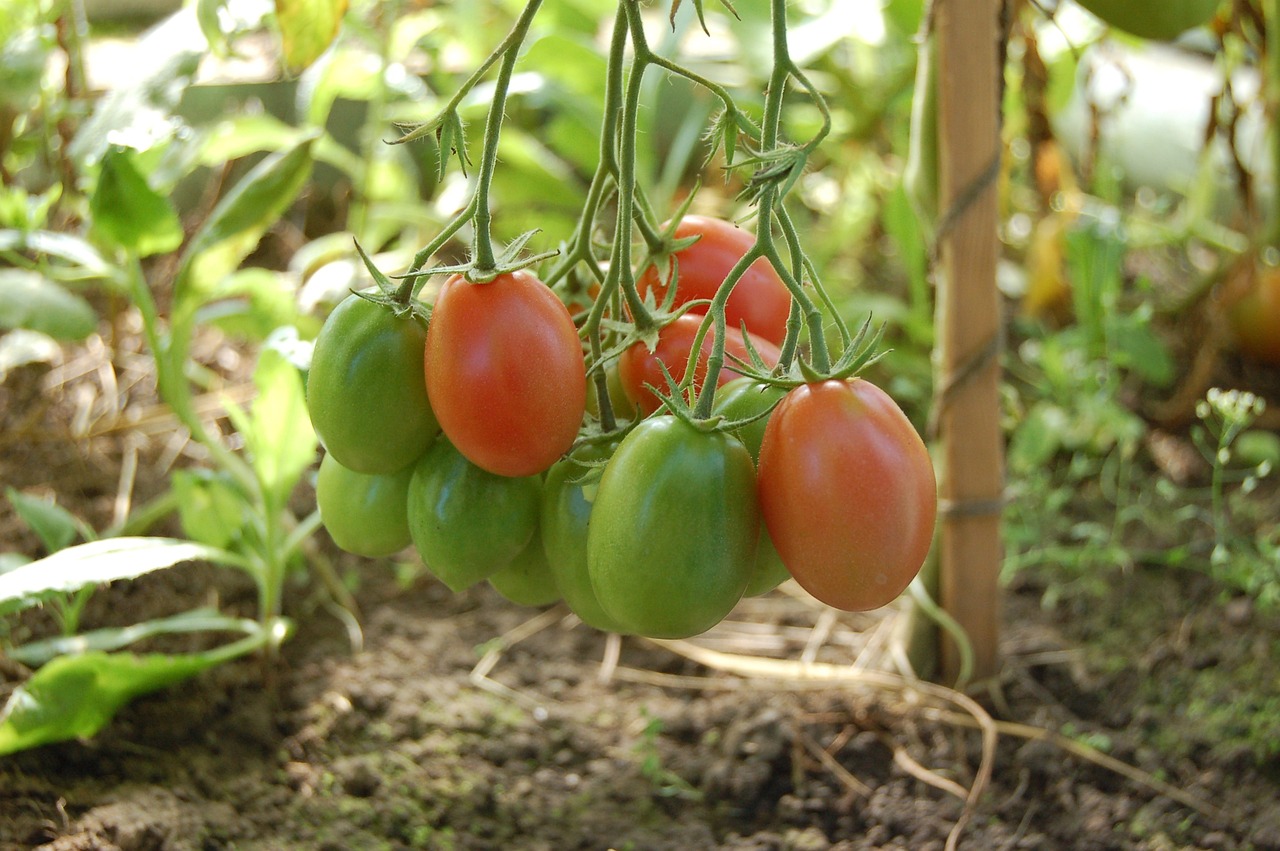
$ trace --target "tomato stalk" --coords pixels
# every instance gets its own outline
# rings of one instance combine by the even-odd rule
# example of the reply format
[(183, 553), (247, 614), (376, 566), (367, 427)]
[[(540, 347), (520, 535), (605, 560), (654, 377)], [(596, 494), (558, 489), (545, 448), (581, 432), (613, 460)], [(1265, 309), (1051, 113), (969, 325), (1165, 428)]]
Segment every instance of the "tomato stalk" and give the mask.
[[(1277, 130), (1277, 123), (1280, 119), (1280, 0), (1263, 0), (1266, 2), (1264, 43), (1267, 62), (1265, 77), (1266, 93), (1266, 106), (1271, 134), (1273, 174), (1280, 175), (1280, 134)], [(1280, 246), (1280, 203), (1273, 200), (1267, 230), (1267, 241), (1270, 246)]]
[(531, 0), (504, 42), (505, 47), (487, 120), (475, 195), (476, 208), (473, 217), (473, 233), (472, 270), (466, 275), (472, 282), (483, 282), (491, 280), (499, 273), (492, 241), (489, 194), (497, 160), (497, 151), (506, 102), (515, 63), (521, 46), (542, 0)]

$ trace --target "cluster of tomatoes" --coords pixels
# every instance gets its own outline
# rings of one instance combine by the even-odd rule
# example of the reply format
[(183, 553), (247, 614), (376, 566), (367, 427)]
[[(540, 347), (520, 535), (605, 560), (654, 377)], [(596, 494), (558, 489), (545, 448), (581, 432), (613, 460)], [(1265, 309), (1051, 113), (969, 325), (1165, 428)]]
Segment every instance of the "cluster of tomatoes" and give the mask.
[[(439, 290), (427, 328), (412, 311), (351, 294), (333, 311), (316, 340), (308, 381), (308, 410), (326, 452), (318, 474), (317, 498), (323, 522), (339, 547), (369, 557), (388, 556), (412, 544), (430, 570), (455, 592), (485, 580), (517, 604), (544, 605), (562, 599), (584, 622), (604, 630), (669, 638), (699, 634), (722, 620), (744, 595), (763, 594), (791, 575), (820, 601), (849, 611), (876, 608), (894, 599), (918, 572), (931, 544), (936, 511), (935, 477), (925, 446), (899, 407), (880, 389), (860, 378), (770, 383), (724, 370), (716, 394), (716, 416), (707, 421), (670, 414), (652, 390), (685, 373), (701, 316), (689, 312), (662, 328), (655, 348), (635, 342), (608, 368), (619, 406), (636, 419), (615, 434), (582, 439), (591, 397), (579, 331), (563, 302), (530, 271), (516, 271), (479, 284), (455, 274)], [(785, 332), (791, 296), (770, 265), (754, 264), (734, 288), (726, 308), (727, 351), (746, 361), (751, 350), (773, 367)], [(675, 303), (709, 298), (753, 242), (751, 235), (721, 220), (686, 217), (675, 235), (701, 237), (676, 253)], [(707, 338), (695, 364), (695, 385), (703, 379), (712, 342)], [(661, 297), (665, 284), (647, 269), (637, 283)]]

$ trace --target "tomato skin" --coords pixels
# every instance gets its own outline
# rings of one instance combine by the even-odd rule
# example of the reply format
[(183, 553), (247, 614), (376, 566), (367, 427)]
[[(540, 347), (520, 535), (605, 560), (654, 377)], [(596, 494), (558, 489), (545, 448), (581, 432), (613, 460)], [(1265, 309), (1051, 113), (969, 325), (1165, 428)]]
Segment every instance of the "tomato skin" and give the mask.
[(427, 392), (446, 437), (474, 464), (496, 475), (520, 477), (542, 472), (567, 451), (576, 438), (584, 414), (586, 397), (585, 367), (578, 335), (565, 305), (529, 271), (523, 270), (499, 276), (487, 284), (472, 284), (459, 274), (447, 280), (436, 299), (426, 338), (425, 377)]
[(750, 455), (738, 439), (720, 432), (703, 432), (672, 416), (659, 416), (641, 422), (623, 440), (605, 468), (596, 494), (588, 536), (588, 568), (593, 588), (603, 609), (627, 631), (651, 637), (680, 638), (702, 633), (723, 619), (742, 597), (753, 569), (759, 532), (759, 512)]
[(542, 543), (559, 592), (570, 609), (588, 626), (608, 632), (621, 632), (625, 631), (602, 607), (591, 584), (588, 566), (588, 537), (594, 498), (600, 478), (600, 469), (592, 470), (591, 464), (605, 462), (615, 448), (584, 446), (554, 464), (546, 473), (542, 491), (540, 525)]
[(347, 469), (366, 474), (389, 473), (405, 468), (421, 456), (440, 429), (424, 388), (423, 355), (427, 333), (413, 316), (396, 317), (390, 309), (353, 294), (345, 298), (327, 318), (316, 339), (307, 380), (307, 404), (313, 426), (326, 451)]
[(408, 492), (407, 513), (412, 540), (426, 566), (453, 591), (460, 591), (489, 577), (507, 565), (528, 545), (538, 524), (539, 477), (504, 477), (485, 471), (470, 462), (442, 436), (415, 465)]
[(936, 480), (927, 448), (905, 415), (888, 395), (871, 383), (858, 378), (802, 385), (790, 391), (771, 415), (760, 450), (758, 487), (764, 520), (785, 566), (802, 587), (820, 601), (846, 611), (865, 611), (885, 605), (899, 595), (919, 571), (930, 549), (937, 512)]
[(561, 597), (548, 561), (539, 532), (535, 529), (533, 537), (515, 559), (487, 578), (490, 584), (504, 598), (517, 605), (533, 607), (545, 606), (558, 601)]
[[(700, 237), (698, 241), (676, 253), (677, 289), (675, 300), (676, 306), (697, 299), (711, 299), (737, 262), (748, 252), (755, 242), (754, 234), (722, 219), (688, 214), (677, 224), (675, 238)], [(735, 285), (725, 306), (726, 320), (729, 327), (738, 328), (745, 322), (748, 331), (779, 345), (785, 336), (791, 301), (790, 292), (767, 259), (761, 258), (752, 264)], [(641, 273), (637, 282), (642, 294), (651, 289), (659, 303), (666, 292), (655, 267), (650, 266)]]
[[(702, 316), (690, 313), (681, 316), (661, 329), (656, 346), (651, 352), (643, 342), (632, 343), (618, 358), (618, 372), (623, 392), (641, 414), (648, 415), (661, 407), (661, 401), (646, 384), (665, 389), (668, 385), (662, 371), (662, 364), (678, 383), (686, 369), (696, 334), (703, 320)], [(742, 375), (735, 369), (730, 354), (748, 363), (752, 361), (739, 328), (730, 332), (725, 345), (725, 363), (718, 376), (717, 385), (721, 386)], [(708, 362), (714, 343), (714, 327), (704, 337), (694, 377), (695, 388), (701, 388), (705, 380)], [(776, 366), (781, 353), (779, 349), (767, 340), (752, 337), (751, 342), (767, 366)]]
[(1233, 334), (1236, 347), (1241, 353), (1261, 363), (1280, 365), (1280, 269), (1259, 267), (1249, 269), (1245, 291), (1228, 309), (1227, 315)]
[(363, 474), (344, 468), (332, 455), (326, 454), (321, 462), (317, 476), (316, 499), (321, 518), (330, 536), (338, 547), (350, 553), (372, 558), (379, 558), (397, 553), (410, 545), (411, 539), (407, 517), (407, 498), (412, 466), (387, 474)]
[[(784, 388), (759, 382), (747, 377), (739, 377), (723, 385), (717, 392), (714, 413), (723, 416), (728, 420), (744, 420), (760, 415), (784, 397), (787, 392)], [(767, 529), (762, 526), (755, 565), (744, 596), (751, 597), (766, 593), (788, 579), (790, 575), (777, 552)], [(759, 452), (769, 417), (765, 416), (731, 432), (741, 440), (751, 454), (754, 462), (758, 460)]]

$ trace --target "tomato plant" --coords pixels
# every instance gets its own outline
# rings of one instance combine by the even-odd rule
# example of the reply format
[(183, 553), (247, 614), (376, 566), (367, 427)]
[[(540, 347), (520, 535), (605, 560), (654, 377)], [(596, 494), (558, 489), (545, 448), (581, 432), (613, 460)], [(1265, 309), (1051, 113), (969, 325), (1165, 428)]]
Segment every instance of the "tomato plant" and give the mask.
[(1280, 365), (1280, 269), (1272, 267), (1256, 267), (1249, 276), (1249, 287), (1228, 309), (1228, 316), (1236, 346), (1241, 353), (1260, 362)]
[(411, 539), (407, 516), (408, 489), (413, 470), (412, 464), (389, 474), (363, 474), (345, 468), (329, 453), (321, 461), (316, 484), (316, 499), (321, 519), (335, 544), (345, 551), (368, 557), (384, 557), (399, 552), (410, 545)]
[(586, 625), (606, 631), (623, 632), (622, 627), (604, 611), (592, 587), (588, 567), (587, 544), (594, 496), (599, 480), (599, 471), (590, 466), (606, 461), (613, 449), (588, 445), (580, 448), (556, 463), (547, 471), (542, 492), (540, 519), (541, 539), (558, 589), (566, 604)]
[(738, 439), (718, 431), (704, 431), (674, 416), (660, 416), (643, 421), (625, 437), (603, 471), (591, 513), (587, 550), (590, 581), (602, 608), (627, 631), (652, 637), (677, 638), (702, 633), (723, 619), (743, 595), (754, 567), (759, 529), (759, 513), (750, 454)]
[[(703, 319), (700, 315), (689, 313), (681, 316), (661, 329), (656, 346), (651, 352), (643, 342), (632, 343), (619, 357), (618, 372), (624, 394), (640, 412), (647, 415), (662, 406), (660, 400), (650, 387), (666, 390), (667, 382), (663, 372), (663, 365), (674, 379), (679, 381), (685, 372), (695, 337)], [(717, 383), (722, 385), (740, 376), (730, 359), (731, 355), (750, 363), (746, 340), (739, 329), (730, 331), (725, 344), (726, 361)], [(714, 328), (704, 338), (694, 376), (694, 387), (700, 389), (707, 373), (707, 365), (714, 343)], [(766, 340), (752, 336), (750, 341), (767, 366), (775, 366), (780, 356), (779, 348)]]
[(460, 274), (448, 278), (434, 304), (426, 340), (425, 377), (427, 392), (445, 434), (464, 456), (481, 468), (501, 476), (526, 476), (544, 471), (575, 442), (585, 409), (586, 379), (581, 344), (567, 309), (533, 273), (522, 270), (499, 275), (489, 283), (473, 284)]
[[(761, 416), (784, 397), (787, 391), (780, 387), (759, 382), (744, 376), (724, 384), (717, 392), (714, 413), (732, 421), (751, 421), (731, 432), (741, 440), (754, 460), (758, 461), (760, 447), (770, 417)], [(790, 577), (766, 529), (762, 525), (755, 566), (744, 596), (757, 596), (768, 592)]]
[(511, 562), (530, 542), (538, 523), (539, 477), (501, 477), (472, 464), (442, 436), (415, 465), (408, 493), (407, 514), (412, 540), (426, 566), (454, 592), (488, 578)]
[[(629, 420), (635, 417), (637, 411), (635, 405), (626, 395), (616, 364), (606, 367), (606, 381), (611, 408), (615, 417), (624, 420)], [(586, 405), (586, 411), (594, 417), (600, 417), (600, 409), (595, 381), (589, 381)]]
[[(675, 239), (698, 237), (697, 241), (674, 254), (676, 292), (674, 301), (677, 306), (694, 300), (712, 299), (733, 268), (750, 250), (756, 238), (751, 232), (722, 219), (688, 214), (675, 226)], [(778, 345), (784, 339), (791, 300), (790, 292), (767, 259), (761, 258), (753, 263), (736, 283), (724, 309), (728, 327), (739, 328), (743, 322), (749, 332)], [(660, 302), (667, 292), (657, 268), (650, 266), (642, 272), (638, 282), (641, 292), (652, 290)]]
[(541, 535), (536, 529), (530, 541), (510, 563), (490, 576), (488, 581), (504, 598), (518, 605), (535, 607), (546, 606), (559, 600), (561, 596), (542, 543)]
[(760, 450), (757, 486), (765, 522), (784, 564), (800, 585), (821, 602), (849, 611), (868, 610), (887, 604), (905, 589), (925, 561), (932, 540), (937, 509), (935, 475), (926, 447), (906, 416), (887, 394), (869, 382), (855, 378), (802, 385), (791, 390), (771, 415)]
[(316, 339), (306, 387), (308, 409), (314, 429), (325, 449), (337, 462), (354, 471), (369, 474), (394, 472), (413, 463), (426, 449), (439, 429), (424, 386), (423, 355), (427, 333), (412, 315), (397, 316), (391, 309), (353, 294), (344, 299), (327, 318)]

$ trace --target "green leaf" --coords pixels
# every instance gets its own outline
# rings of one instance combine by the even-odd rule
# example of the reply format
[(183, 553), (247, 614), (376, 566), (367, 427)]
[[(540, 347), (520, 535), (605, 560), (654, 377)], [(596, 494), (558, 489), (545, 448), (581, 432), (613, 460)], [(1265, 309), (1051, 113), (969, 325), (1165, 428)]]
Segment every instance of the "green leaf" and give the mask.
[(213, 666), (256, 650), (271, 638), (267, 629), (256, 634), (205, 653), (171, 655), (92, 652), (53, 659), (13, 692), (0, 714), (0, 756), (54, 742), (91, 737), (110, 721), (117, 711), (134, 698), (188, 679)]
[(210, 167), (215, 167), (254, 153), (287, 149), (297, 144), (304, 131), (291, 126), (268, 113), (232, 116), (218, 122), (204, 138), (198, 157), (200, 164)]
[(246, 512), (251, 510), (246, 499), (229, 478), (207, 470), (181, 470), (173, 472), (172, 485), (178, 504), (178, 512), (183, 531), (193, 541), (222, 549), (228, 548), (239, 539), (246, 520)]
[(1166, 388), (1172, 385), (1177, 377), (1177, 365), (1163, 342), (1152, 328), (1152, 321), (1150, 304), (1132, 314), (1109, 316), (1107, 320), (1107, 332), (1114, 361), (1120, 366), (1134, 371), (1146, 381), (1158, 387)]
[(250, 430), (245, 436), (253, 467), (257, 475), (270, 513), (282, 510), (294, 488), (307, 468), (314, 462), (317, 442), (307, 409), (304, 386), (299, 371), (277, 351), (263, 348), (254, 377), (259, 392), (253, 406)]
[(82, 532), (90, 532), (78, 518), (52, 501), (28, 495), (11, 488), (6, 488), (6, 496), (19, 516), (39, 537), (49, 552), (56, 552), (65, 548)]
[(189, 561), (200, 560), (243, 566), (243, 561), (231, 553), (193, 542), (166, 538), (131, 538), (127, 537), (95, 541), (68, 548), (0, 575), (0, 617), (30, 607), (57, 595), (72, 592), (88, 585), (134, 578), (149, 572)]
[(21, 251), (53, 258), (66, 262), (81, 273), (78, 277), (93, 279), (105, 279), (115, 283), (120, 277), (120, 270), (113, 264), (107, 261), (93, 245), (84, 239), (72, 234), (44, 231), (0, 230), (0, 252)]
[(20, 268), (0, 269), (0, 328), (9, 329), (21, 328), (39, 332), (61, 340), (81, 340), (93, 333), (97, 326), (97, 312), (82, 298), (73, 294), (34, 271)]
[(179, 247), (183, 238), (183, 229), (177, 214), (169, 201), (151, 188), (136, 164), (134, 151), (120, 146), (110, 146), (104, 154), (97, 186), (90, 200), (94, 231), (120, 248), (141, 257), (172, 251)]
[(232, 337), (260, 343), (277, 328), (299, 321), (299, 311), (294, 283), (282, 273), (259, 267), (246, 267), (233, 272), (214, 286), (208, 294), (208, 300), (198, 313), (198, 323), (212, 325)]
[(307, 68), (326, 50), (336, 37), (348, 4), (346, 0), (275, 0), (276, 19), (280, 32), (285, 60), (289, 71), (295, 74)]
[(92, 651), (108, 652), (122, 649), (139, 641), (161, 635), (201, 632), (237, 632), (252, 634), (261, 629), (255, 621), (223, 615), (211, 607), (203, 607), (175, 615), (117, 628), (104, 628), (76, 635), (55, 637), (27, 643), (7, 650), (8, 657), (30, 668), (38, 668), (61, 656), (77, 655)]
[(217, 280), (234, 270), (253, 249), (265, 231), (280, 218), (292, 203), (310, 175), (313, 160), (311, 150), (317, 135), (308, 133), (294, 147), (268, 155), (237, 183), (235, 187), (221, 200), (194, 236), (186, 249), (176, 285), (175, 299), (180, 301), (190, 295), (185, 288), (191, 285), (193, 275), (198, 286), (200, 281)]

